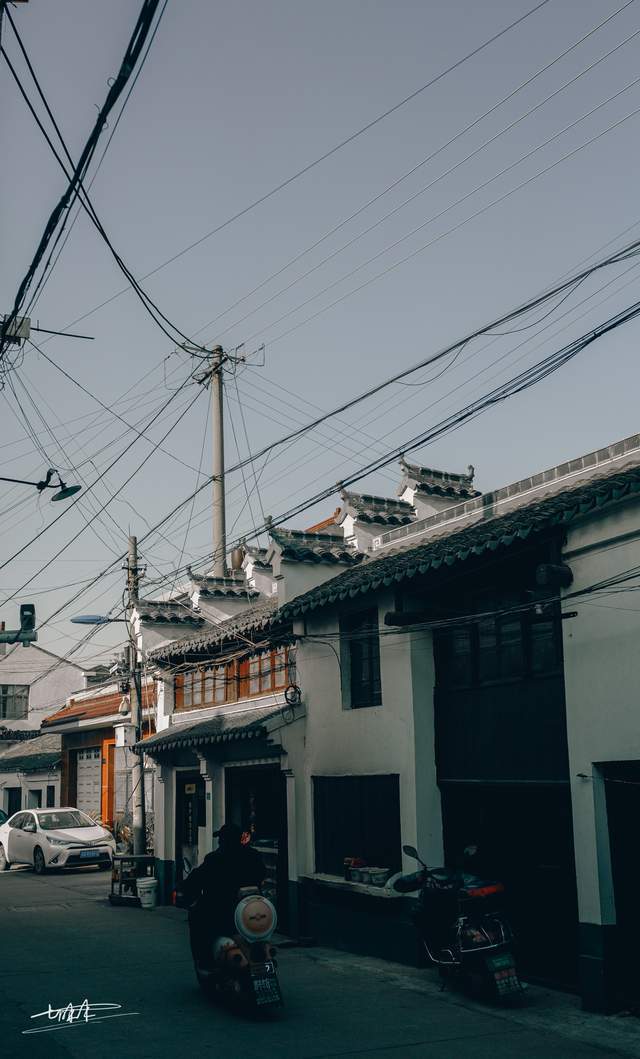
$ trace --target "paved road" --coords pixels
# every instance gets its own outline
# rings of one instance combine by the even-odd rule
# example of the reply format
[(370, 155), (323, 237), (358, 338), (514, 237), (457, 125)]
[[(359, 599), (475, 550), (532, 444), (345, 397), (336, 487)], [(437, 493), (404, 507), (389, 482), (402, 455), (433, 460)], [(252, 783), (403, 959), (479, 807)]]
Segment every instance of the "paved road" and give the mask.
[[(290, 1057), (294, 1059), (423, 1059), (483, 1059), (596, 1059), (607, 1056), (640, 1056), (640, 1022), (581, 1015), (573, 998), (531, 989), (525, 1009), (515, 1012), (492, 1009), (450, 994), (440, 994), (431, 974), (316, 948), (283, 950), (279, 961), (286, 1008), (269, 1023), (246, 1021), (206, 1002), (194, 982), (183, 912), (170, 909), (145, 910), (111, 907), (106, 900), (108, 877), (91, 869), (39, 878), (28, 870), (14, 869), (0, 876), (0, 1053), (3, 1057), (103, 1059), (195, 1056)], [(25, 1036), (24, 1031), (41, 1025), (29, 1016), (52, 1007), (81, 1002), (85, 997), (92, 1003), (120, 1003), (119, 1017)]]

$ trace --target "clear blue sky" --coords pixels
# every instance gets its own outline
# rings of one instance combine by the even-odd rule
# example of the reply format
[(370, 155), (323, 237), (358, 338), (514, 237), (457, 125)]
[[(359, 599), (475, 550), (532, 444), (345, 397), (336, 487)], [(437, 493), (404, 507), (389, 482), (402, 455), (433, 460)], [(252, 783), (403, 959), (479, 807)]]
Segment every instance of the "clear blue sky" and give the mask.
[[(594, 35), (304, 258), (221, 317), (230, 306), (480, 116), (624, 4), (622, 0), (552, 0), (516, 29), (312, 171), (148, 280), (145, 286), (183, 332), (252, 352), (264, 342), (267, 362), (228, 380), (227, 463), (236, 461), (233, 427), (244, 456), (247, 444), (237, 402), (240, 394), (252, 450), (528, 298), (635, 224), (614, 246), (640, 233), (638, 114), (474, 219), (473, 214), (640, 107), (639, 83), (497, 179), (496, 175), (637, 78), (639, 35), (468, 160), (461, 160), (640, 28), (640, 0), (630, 4)], [(139, 278), (433, 77), (533, 5), (533, 0), (452, 0), (446, 3), (360, 0), (220, 4), (199, 0), (170, 0), (155, 41), (91, 193), (111, 240)], [(537, 329), (468, 348), (446, 375), (423, 386), (397, 387), (270, 460), (260, 479), (262, 511), (274, 515), (442, 418), (489, 387), (639, 297), (638, 270), (616, 270), (587, 284)], [(478, 488), (490, 489), (637, 431), (637, 323), (591, 347), (560, 374), (413, 456), (428, 465), (459, 471), (474, 463)], [(19, 601), (33, 598), (43, 619), (71, 595), (70, 584), (95, 575), (125, 547), (128, 531), (141, 535), (195, 486), (198, 465), (209, 471), (205, 394), (163, 444), (177, 459), (158, 450), (96, 523), (54, 562), (51, 558), (133, 471), (151, 447), (142, 439), (75, 508), (0, 573), (0, 602), (47, 563), (47, 568), (0, 613), (12, 625)], [(139, 5), (133, 0), (32, 0), (11, 10), (74, 157), (82, 146), (124, 52)], [(0, 460), (3, 475), (39, 477), (50, 461), (89, 484), (134, 436), (29, 349), (12, 391), (0, 396)], [(80, 322), (76, 329), (96, 337), (92, 343), (55, 338), (43, 346), (49, 356), (132, 423), (140, 423), (190, 370), (129, 292)], [(0, 308), (7, 311), (64, 180), (2, 63), (0, 68), (2, 164), (0, 176)], [(46, 328), (63, 328), (123, 287), (122, 278), (89, 223), (81, 216), (33, 314)], [(28, 491), (6, 487), (0, 497), (2, 562), (60, 512)], [(184, 515), (142, 549), (152, 578), (178, 562), (186, 540)], [(262, 517), (255, 491), (248, 512), (242, 479), (229, 479), (229, 521), (246, 533)], [(106, 610), (123, 592), (119, 563), (110, 575), (68, 613)], [(183, 562), (212, 550), (205, 493), (196, 504)], [(42, 634), (42, 644), (55, 651), (68, 650), (81, 632), (63, 615)], [(399, 475), (394, 467), (363, 482), (368, 490), (392, 495)], [(433, 244), (331, 308), (329, 304), (428, 242)], [(85, 656), (96, 655), (118, 639), (116, 626), (99, 632)], [(338, 498), (298, 519), (302, 527), (334, 509)], [(428, 184), (432, 186), (360, 238), (354, 238)], [(3, 43), (24, 74), (10, 28), (5, 24)], [(172, 422), (164, 416), (149, 431), (157, 440)], [(18, 399), (42, 450), (26, 435)], [(335, 256), (295, 284), (297, 279), (336, 250)], [(378, 260), (343, 278), (382, 250)]]

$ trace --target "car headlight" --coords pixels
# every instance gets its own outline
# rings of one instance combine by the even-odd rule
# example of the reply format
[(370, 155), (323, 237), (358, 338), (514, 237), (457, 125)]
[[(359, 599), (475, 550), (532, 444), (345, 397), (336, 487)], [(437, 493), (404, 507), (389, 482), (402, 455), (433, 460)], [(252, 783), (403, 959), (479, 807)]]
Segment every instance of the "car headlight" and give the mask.
[(68, 846), (70, 843), (67, 841), (56, 837), (48, 836), (48, 842), (55, 846)]

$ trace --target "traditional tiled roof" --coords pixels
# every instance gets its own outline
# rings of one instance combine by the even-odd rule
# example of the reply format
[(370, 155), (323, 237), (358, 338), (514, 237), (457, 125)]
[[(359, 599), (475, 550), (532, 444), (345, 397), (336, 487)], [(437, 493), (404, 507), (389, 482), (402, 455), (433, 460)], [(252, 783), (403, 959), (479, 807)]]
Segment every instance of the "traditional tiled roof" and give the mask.
[(247, 544), (246, 549), (246, 553), (255, 567), (263, 570), (271, 571), (271, 565), (268, 561), (267, 557), (269, 553), (267, 548), (253, 547)]
[(379, 525), (401, 525), (409, 523), (415, 519), (415, 510), (412, 505), (404, 501), (365, 494), (358, 494), (343, 490), (341, 495), (345, 509), (361, 522)]
[(487, 519), (479, 509), (474, 515), (475, 522), (452, 532), (451, 527), (443, 526), (439, 534), (417, 545), (386, 551), (378, 558), (368, 559), (357, 568), (345, 572), (292, 600), (282, 608), (278, 618), (291, 620), (305, 612), (409, 579), (511, 545), (514, 541), (567, 524), (575, 519), (595, 513), (607, 506), (626, 498), (640, 495), (640, 467), (636, 465), (598, 476), (569, 488), (559, 488), (551, 495), (530, 501), (503, 515), (493, 517), (489, 506)]
[(401, 458), (400, 465), (404, 473), (402, 481), (397, 493), (401, 495), (405, 488), (409, 486), (416, 488), (419, 494), (428, 495), (434, 495), (459, 499), (466, 499), (480, 495), (478, 491), (473, 488), (474, 468), (470, 465), (466, 474), (446, 472), (411, 464)]
[(183, 724), (176, 724), (136, 745), (143, 748), (146, 754), (154, 755), (168, 750), (242, 740), (253, 740), (267, 735), (266, 723), (286, 714), (288, 719), (291, 712), (301, 713), (299, 708), (287, 706), (273, 709), (263, 707), (231, 712), (215, 716), (205, 720)]
[(188, 572), (192, 582), (198, 589), (201, 596), (208, 598), (212, 597), (225, 598), (229, 597), (251, 599), (259, 597), (259, 593), (248, 585), (244, 572), (240, 572), (237, 576), (231, 575), (223, 577), (216, 577), (212, 575), (197, 575), (188, 567)]
[(364, 555), (346, 544), (342, 531), (336, 527), (334, 532), (309, 533), (279, 528), (269, 530), (270, 537), (279, 550), (283, 559), (298, 562), (355, 565), (362, 561)]
[(336, 525), (338, 516), (340, 512), (340, 508), (336, 508), (333, 514), (325, 519), (305, 529), (305, 533), (316, 533)]
[(198, 627), (203, 625), (203, 619), (190, 609), (188, 605), (172, 601), (144, 599), (136, 600), (135, 606), (142, 620), (153, 623), (186, 624)]
[(157, 662), (189, 656), (190, 660), (196, 660), (200, 657), (207, 658), (211, 652), (226, 643), (240, 641), (245, 644), (266, 628), (272, 625), (277, 626), (277, 597), (268, 597), (255, 604), (240, 614), (214, 625), (210, 625), (206, 632), (196, 637), (186, 637), (160, 646), (149, 652), (149, 657)]
[[(56, 712), (43, 720), (42, 726), (49, 728), (65, 724), (71, 721), (97, 720), (118, 714), (123, 695), (118, 689), (106, 693), (89, 695), (83, 698), (72, 698), (66, 705)], [(155, 705), (155, 690), (153, 684), (149, 683), (142, 687), (142, 700), (143, 710)]]
[(45, 734), (14, 747), (0, 754), (0, 772), (36, 772), (45, 770), (51, 771), (59, 767), (61, 760), (61, 737), (57, 735)]
[(5, 726), (0, 726), (0, 742), (21, 741), (37, 738), (39, 734), (38, 730), (23, 730), (11, 729)]

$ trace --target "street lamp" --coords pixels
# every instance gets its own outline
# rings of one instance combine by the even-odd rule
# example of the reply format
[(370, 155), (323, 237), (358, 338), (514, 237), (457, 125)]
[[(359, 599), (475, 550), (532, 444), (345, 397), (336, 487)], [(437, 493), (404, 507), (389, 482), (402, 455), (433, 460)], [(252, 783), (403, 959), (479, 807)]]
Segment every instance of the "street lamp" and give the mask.
[[(79, 492), (83, 488), (79, 485), (72, 485), (68, 486), (62, 479), (60, 473), (51, 467), (47, 472), (45, 479), (38, 482), (7, 477), (0, 477), (0, 481), (18, 484), (23, 484), (33, 486), (41, 493), (48, 488), (58, 490), (51, 498), (53, 502), (67, 499)], [(52, 483), (51, 479), (57, 475), (58, 483)]]
[(127, 619), (121, 619), (113, 618), (103, 615), (98, 615), (88, 614), (86, 615), (81, 615), (70, 618), (71, 623), (83, 625), (102, 625), (119, 622), (127, 623)]

